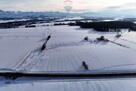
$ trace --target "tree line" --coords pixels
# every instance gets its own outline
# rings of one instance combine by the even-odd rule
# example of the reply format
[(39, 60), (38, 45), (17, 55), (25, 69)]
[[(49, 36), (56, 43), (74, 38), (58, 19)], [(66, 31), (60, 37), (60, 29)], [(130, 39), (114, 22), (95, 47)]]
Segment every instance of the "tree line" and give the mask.
[(101, 31), (107, 31), (111, 30), (118, 31), (118, 29), (128, 29), (134, 31), (136, 31), (136, 24), (132, 22), (126, 21), (107, 21), (109, 22), (105, 21), (100, 21), (102, 22), (83, 22), (69, 23), (70, 26), (76, 26), (74, 25), (79, 26), (82, 28), (93, 28), (94, 30)]

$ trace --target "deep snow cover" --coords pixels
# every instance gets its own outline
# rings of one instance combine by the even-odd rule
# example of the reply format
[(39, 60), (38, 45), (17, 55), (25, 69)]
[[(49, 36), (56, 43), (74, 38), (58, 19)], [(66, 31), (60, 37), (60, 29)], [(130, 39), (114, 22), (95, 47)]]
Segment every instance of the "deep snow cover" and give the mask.
[[(91, 29), (80, 29), (79, 27), (59, 26), (48, 26), (44, 27), (30, 28), (26, 28), (6, 29), (0, 30), (0, 59), (1, 61), (0, 68), (5, 68), (17, 70), (30, 71), (44, 71), (48, 72), (61, 71), (69, 72), (70, 71), (84, 71), (83, 67), (82, 66), (82, 62), (84, 61), (88, 64), (89, 68), (89, 70), (125, 70), (136, 69), (136, 37), (136, 33), (134, 32), (127, 33), (125, 30), (122, 36), (123, 37), (117, 38), (115, 37), (116, 33), (105, 33), (97, 32)], [(41, 53), (40, 54), (40, 49), (45, 41), (46, 41), (47, 36), (50, 35), (51, 33), (51, 39), (48, 41), (46, 50), (45, 50)], [(95, 41), (97, 37), (103, 36), (113, 42), (103, 42)], [(88, 36), (90, 41), (86, 41), (85, 42), (84, 37)], [(121, 44), (123, 46), (121, 46), (117, 44)], [(111, 43), (114, 42), (116, 43)]]
[[(0, 29), (0, 70), (8, 70), (12, 71), (16, 70), (20, 71), (49, 72), (84, 72), (85, 70), (82, 65), (82, 62), (85, 61), (88, 65), (90, 71), (99, 70), (97, 71), (106, 70), (136, 70), (136, 32), (130, 32), (124, 31), (120, 38), (115, 37), (116, 33), (110, 32), (109, 33), (105, 32), (97, 32), (92, 29), (82, 29), (78, 27), (62, 26), (46, 26), (38, 27), (41, 25), (37, 25), (39, 26), (35, 28), (26, 28), (4, 29)], [(39, 91), (46, 91), (44, 90), (51, 91), (91, 91), (89, 90), (96, 91), (135, 91), (136, 87), (136, 78), (123, 78), (121, 79), (88, 79), (84, 80), (80, 79), (74, 80), (75, 79), (63, 80), (53, 80), (51, 79), (45, 80), (38, 79), (40, 80), (28, 79), (22, 80), (18, 79), (14, 81), (9, 82), (1, 79), (0, 84), (0, 91)], [(45, 41), (48, 35), (51, 35), (51, 39), (48, 41), (46, 50), (40, 53), (40, 49)], [(108, 42), (97, 41), (95, 39), (103, 35), (103, 36), (111, 41)], [(89, 37), (89, 41), (85, 41), (84, 39), (87, 35)]]

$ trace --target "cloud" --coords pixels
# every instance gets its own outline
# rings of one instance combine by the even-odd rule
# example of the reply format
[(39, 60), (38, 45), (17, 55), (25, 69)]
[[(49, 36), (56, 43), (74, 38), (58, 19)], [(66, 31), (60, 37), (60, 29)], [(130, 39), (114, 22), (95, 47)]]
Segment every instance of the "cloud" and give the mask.
[(60, 0), (7, 0), (3, 1), (5, 0), (0, 0), (0, 9), (5, 10), (21, 11), (59, 11), (63, 10), (63, 1), (58, 2), (56, 2)]
[[(73, 11), (76, 12), (90, 11), (91, 12), (100, 12), (104, 11), (105, 13), (105, 11), (112, 12), (129, 11), (129, 10), (134, 11), (136, 10), (136, 1), (134, 0), (72, 0), (73, 2)], [(64, 11), (64, 0), (0, 0), (0, 9), (4, 10), (21, 11)]]

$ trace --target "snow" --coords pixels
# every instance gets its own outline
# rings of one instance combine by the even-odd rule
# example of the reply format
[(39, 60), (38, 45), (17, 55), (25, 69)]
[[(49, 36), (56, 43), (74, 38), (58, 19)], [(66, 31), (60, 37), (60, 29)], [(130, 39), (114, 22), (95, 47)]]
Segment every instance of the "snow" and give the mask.
[(72, 20), (80, 20), (85, 18), (79, 17), (70, 17), (68, 18), (64, 18), (57, 20), (59, 21)]
[[(32, 71), (59, 72), (57, 71), (69, 72), (73, 72), (84, 71), (83, 67), (82, 66), (82, 62), (85, 61), (88, 65), (90, 70), (132, 70), (136, 69), (136, 46), (135, 48), (136, 42), (135, 37), (136, 33), (135, 32), (127, 33), (125, 32), (120, 39), (115, 38), (116, 33), (110, 32), (111, 33), (101, 32), (97, 32), (91, 29), (80, 29), (79, 27), (59, 26), (44, 26), (46, 27), (28, 28), (4, 29), (0, 30), (0, 45), (1, 43), (0, 52), (0, 57), (1, 61), (0, 68), (7, 68), (15, 70)], [(47, 50), (46, 50), (41, 53), (39, 53), (41, 47), (49, 34), (51, 34), (51, 38), (47, 44)], [(116, 42), (114, 43), (110, 42), (105, 43), (96, 41), (97, 42), (93, 42), (94, 40), (103, 35), (110, 40)], [(85, 41), (82, 39), (86, 36), (90, 37), (90, 41)], [(119, 44), (124, 45), (125, 46), (121, 46), (115, 43), (119, 43)]]
[[(93, 72), (98, 71), (96, 72), (107, 71), (107, 72), (114, 71), (121, 71), (125, 70), (130, 71), (134, 71), (136, 68), (136, 32), (129, 32), (131, 33), (124, 32), (120, 38), (115, 38), (116, 33), (112, 32), (97, 32), (92, 29), (82, 29), (78, 27), (64, 26), (41, 26), (43, 27), (29, 28), (23, 28), (1, 29), (0, 32), (0, 71), (13, 71), (18, 70), (16, 71), (38, 72), (55, 73), (59, 72), (64, 73), (79, 73), (86, 72), (82, 65), (82, 61), (84, 61), (88, 64), (89, 72)], [(46, 91), (44, 90), (51, 91), (108, 91), (135, 91), (136, 87), (136, 78), (115, 78), (91, 79), (48, 79), (20, 78), (14, 81), (6, 80), (1, 79), (0, 84), (0, 91), (31, 91)], [(47, 49), (42, 52), (39, 51), (41, 47), (46, 40), (47, 36), (51, 34), (51, 38), (47, 44)], [(102, 36), (103, 35), (112, 42), (103, 42), (95, 41), (98, 37)], [(87, 36), (89, 37), (89, 41), (82, 40)]]
[(15, 19), (13, 20), (0, 20), (0, 23), (4, 23), (11, 22), (22, 21), (26, 21), (31, 19)]
[(75, 23), (77, 21), (66, 21), (62, 22), (63, 21), (59, 22), (54, 22), (54, 24), (61, 24), (59, 23), (64, 24)]
[(19, 91), (17, 90), (22, 91), (40, 91), (38, 90), (42, 91), (46, 91), (44, 90), (51, 91), (135, 91), (136, 87), (136, 80), (135, 78), (131, 79), (132, 78), (128, 79), (107, 79), (109, 80), (105, 79), (96, 79), (92, 80), (88, 79), (84, 80), (70, 80), (72, 79), (68, 80), (42, 80), (30, 81), (32, 80), (28, 81), (17, 81), (11, 82), (8, 84), (3, 84), (6, 82), (0, 82), (1, 86), (0, 87), (0, 91)]

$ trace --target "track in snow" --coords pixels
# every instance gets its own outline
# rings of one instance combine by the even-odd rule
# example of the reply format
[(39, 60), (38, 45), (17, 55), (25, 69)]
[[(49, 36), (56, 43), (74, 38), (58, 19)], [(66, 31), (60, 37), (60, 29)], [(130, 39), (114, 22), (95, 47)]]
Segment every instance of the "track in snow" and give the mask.
[(117, 45), (127, 48), (131, 48), (127, 46), (116, 42), (114, 41), (109, 40), (109, 42), (110, 42)]
[(136, 44), (136, 42), (131, 41), (126, 39), (120, 38), (118, 39), (120, 39), (131, 43)]

